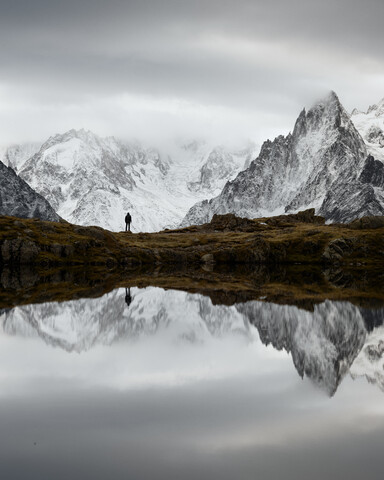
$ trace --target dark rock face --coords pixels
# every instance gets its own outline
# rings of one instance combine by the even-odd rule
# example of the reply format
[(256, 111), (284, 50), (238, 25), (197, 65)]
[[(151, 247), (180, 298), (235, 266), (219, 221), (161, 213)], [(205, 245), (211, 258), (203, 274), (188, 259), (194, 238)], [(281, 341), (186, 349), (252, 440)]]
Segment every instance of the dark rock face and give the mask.
[(384, 215), (384, 192), (376, 192), (376, 187), (384, 188), (384, 164), (369, 157), (364, 141), (354, 126), (335, 93), (331, 92), (323, 101), (319, 102), (307, 112), (303, 110), (298, 117), (292, 134), (277, 137), (274, 141), (267, 140), (263, 145), (259, 157), (254, 161), (232, 181), (227, 183), (219, 196), (194, 205), (183, 220), (182, 226), (205, 223), (215, 214), (233, 213), (242, 217), (254, 218), (298, 211), (305, 208), (315, 208), (316, 212), (327, 220), (335, 222), (347, 222), (364, 215)]
[(36, 192), (9, 167), (0, 162), (0, 215), (16, 216), (22, 218), (36, 218), (49, 221), (60, 221), (60, 217), (55, 212), (49, 203), (40, 195)]
[(367, 133), (366, 138), (369, 143), (375, 143), (381, 146), (384, 146), (384, 133), (381, 128), (376, 125), (372, 125), (369, 129)]
[(379, 187), (384, 188), (384, 164), (380, 161), (375, 159), (370, 155), (367, 159), (364, 166), (359, 178), (360, 182), (366, 184), (370, 184), (375, 187)]
[(340, 222), (347, 223), (364, 216), (379, 216), (384, 214), (383, 204), (375, 191), (374, 187), (369, 184), (364, 184), (356, 180), (351, 180), (350, 184), (340, 184), (334, 185), (333, 189), (327, 193), (319, 213), (333, 222)]

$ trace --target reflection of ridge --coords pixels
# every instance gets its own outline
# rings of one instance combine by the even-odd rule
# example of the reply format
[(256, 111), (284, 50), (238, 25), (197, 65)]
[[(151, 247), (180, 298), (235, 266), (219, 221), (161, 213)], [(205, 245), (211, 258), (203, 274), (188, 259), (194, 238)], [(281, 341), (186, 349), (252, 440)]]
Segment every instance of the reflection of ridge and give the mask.
[(381, 326), (384, 322), (384, 308), (368, 309), (370, 308), (360, 308), (360, 312), (364, 320), (367, 329), (369, 333), (370, 332), (376, 328)]
[(345, 302), (333, 302), (328, 301), (316, 306), (313, 313), (301, 310), (295, 307), (257, 302), (251, 302), (237, 307), (258, 329), (261, 341), (266, 345), (271, 344), (278, 350), (285, 350), (291, 353), (294, 364), (300, 376), (306, 375), (327, 391), (330, 395), (334, 394), (338, 386), (365, 342), (366, 331), (362, 317), (357, 307)]

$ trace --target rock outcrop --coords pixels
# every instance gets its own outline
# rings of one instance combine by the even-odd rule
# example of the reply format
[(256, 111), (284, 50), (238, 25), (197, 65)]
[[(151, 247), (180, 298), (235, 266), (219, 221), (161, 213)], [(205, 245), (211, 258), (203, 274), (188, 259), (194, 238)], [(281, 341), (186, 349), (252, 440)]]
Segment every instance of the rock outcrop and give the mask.
[(59, 221), (60, 217), (56, 213), (51, 206), (48, 201), (31, 188), (24, 180), (19, 177), (11, 167), (7, 167), (0, 160), (0, 215), (5, 215), (14, 216), (22, 218), (35, 218), (50, 221)]

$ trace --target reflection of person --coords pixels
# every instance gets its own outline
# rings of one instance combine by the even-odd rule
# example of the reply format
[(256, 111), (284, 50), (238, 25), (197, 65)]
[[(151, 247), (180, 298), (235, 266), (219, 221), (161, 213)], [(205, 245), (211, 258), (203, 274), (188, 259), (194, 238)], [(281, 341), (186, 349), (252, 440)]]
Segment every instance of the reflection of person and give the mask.
[(129, 307), (132, 301), (132, 299), (130, 291), (130, 286), (129, 288), (125, 288), (126, 293), (125, 300), (126, 303)]
[(125, 229), (126, 233), (128, 230), (130, 233), (131, 229), (130, 231), (130, 226), (132, 219), (132, 218), (129, 212), (128, 212), (125, 217), (126, 228)]

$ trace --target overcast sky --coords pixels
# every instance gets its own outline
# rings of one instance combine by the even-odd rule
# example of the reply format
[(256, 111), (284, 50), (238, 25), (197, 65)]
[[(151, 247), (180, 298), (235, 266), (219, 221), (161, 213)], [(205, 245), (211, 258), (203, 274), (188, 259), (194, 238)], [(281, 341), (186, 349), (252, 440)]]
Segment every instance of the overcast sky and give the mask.
[(127, 139), (135, 137), (154, 142), (175, 136), (209, 136), (220, 142), (249, 138), (257, 142), (291, 130), (299, 111), (331, 89), (335, 90), (348, 111), (355, 107), (364, 109), (384, 97), (384, 0), (187, 0), (0, 0), (0, 144), (30, 140), (43, 140), (50, 135), (67, 129), (84, 127), (102, 135), (113, 134)]

